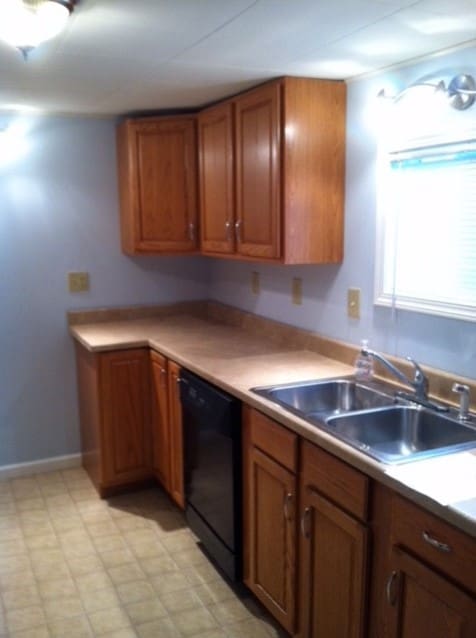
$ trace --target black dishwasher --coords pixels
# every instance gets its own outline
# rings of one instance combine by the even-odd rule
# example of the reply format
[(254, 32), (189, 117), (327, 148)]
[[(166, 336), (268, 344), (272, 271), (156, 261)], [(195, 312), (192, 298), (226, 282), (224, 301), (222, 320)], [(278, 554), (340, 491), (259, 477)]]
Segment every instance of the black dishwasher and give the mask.
[(242, 518), (241, 477), (241, 405), (238, 400), (186, 370), (181, 370), (180, 395), (183, 413), (183, 417), (186, 518), (190, 527), (199, 538), (204, 548), (226, 575), (233, 581), (240, 581), (242, 576), (241, 533)]

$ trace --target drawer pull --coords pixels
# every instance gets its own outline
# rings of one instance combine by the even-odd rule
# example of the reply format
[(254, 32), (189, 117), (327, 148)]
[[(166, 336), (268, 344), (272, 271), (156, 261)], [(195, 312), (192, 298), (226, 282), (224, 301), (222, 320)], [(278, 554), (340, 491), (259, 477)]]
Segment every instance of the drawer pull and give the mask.
[(231, 223), (230, 221), (226, 221), (225, 223), (226, 239), (229, 243), (230, 242), (232, 238), (231, 233)]
[(289, 521), (293, 520), (290, 514), (290, 507), (292, 503), (293, 498), (293, 494), (292, 493), (288, 493), (285, 497), (284, 502), (284, 507), (283, 505), (285, 520)]
[(397, 571), (392, 571), (387, 581), (386, 586), (386, 594), (387, 602), (392, 606), (396, 605), (397, 597), (397, 592), (395, 586), (396, 580), (398, 575)]
[(451, 546), (438, 540), (430, 536), (426, 531), (422, 531), (422, 536), (423, 540), (437, 550), (445, 553), (449, 553), (452, 551)]
[(241, 220), (237, 220), (235, 223), (235, 234), (236, 242), (239, 243), (241, 242)]
[(310, 508), (306, 507), (303, 513), (301, 520), (301, 532), (304, 538), (308, 539), (309, 537), (310, 539), (310, 527), (309, 523), (310, 519)]

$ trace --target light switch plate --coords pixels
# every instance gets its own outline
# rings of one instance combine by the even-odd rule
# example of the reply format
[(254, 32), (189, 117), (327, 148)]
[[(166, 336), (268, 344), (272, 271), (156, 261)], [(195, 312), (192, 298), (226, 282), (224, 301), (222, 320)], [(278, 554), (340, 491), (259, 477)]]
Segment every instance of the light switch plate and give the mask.
[(302, 305), (302, 278), (293, 278), (292, 283), (292, 303), (296, 305)]
[(349, 288), (347, 296), (347, 313), (349, 318), (360, 319), (360, 296), (361, 290), (358, 288)]
[(89, 272), (68, 272), (68, 288), (69, 292), (74, 293), (84, 292), (89, 291)]

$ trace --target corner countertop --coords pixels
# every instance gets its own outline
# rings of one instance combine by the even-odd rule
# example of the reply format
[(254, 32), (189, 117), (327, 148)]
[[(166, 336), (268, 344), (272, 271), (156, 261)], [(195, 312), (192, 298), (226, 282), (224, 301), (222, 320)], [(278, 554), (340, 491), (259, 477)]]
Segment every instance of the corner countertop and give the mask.
[(380, 463), (271, 402), (251, 392), (250, 388), (275, 384), (348, 375), (354, 372), (348, 365), (309, 350), (301, 350), (255, 334), (242, 328), (185, 315), (74, 325), (70, 327), (71, 335), (91, 352), (142, 347), (150, 347), (252, 406), (351, 465), (476, 538), (476, 450), (396, 466), (389, 466)]

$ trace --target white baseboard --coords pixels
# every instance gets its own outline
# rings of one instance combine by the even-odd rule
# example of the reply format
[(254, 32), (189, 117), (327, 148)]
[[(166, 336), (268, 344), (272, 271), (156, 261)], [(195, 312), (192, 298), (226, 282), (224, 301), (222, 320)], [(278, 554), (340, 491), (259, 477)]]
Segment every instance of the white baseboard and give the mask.
[(0, 480), (20, 477), (29, 475), (78, 467), (81, 465), (81, 454), (76, 454), (53, 457), (36, 461), (0, 466)]

